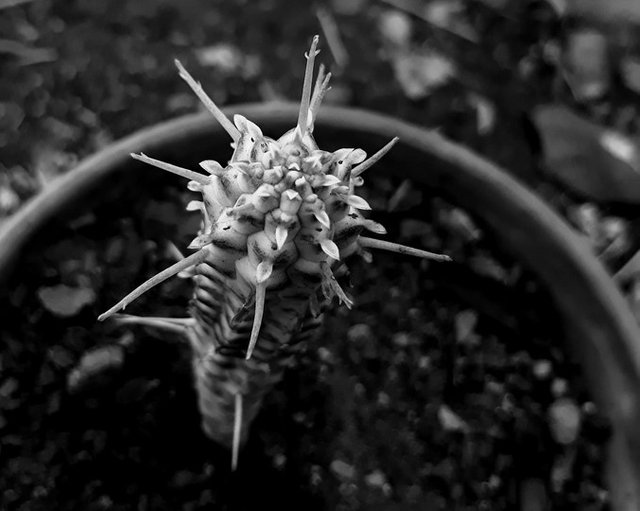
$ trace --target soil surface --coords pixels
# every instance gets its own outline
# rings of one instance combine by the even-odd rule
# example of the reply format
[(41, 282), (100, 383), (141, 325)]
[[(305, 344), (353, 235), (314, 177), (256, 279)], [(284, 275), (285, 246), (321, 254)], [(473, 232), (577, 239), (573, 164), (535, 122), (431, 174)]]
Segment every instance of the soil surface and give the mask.
[[(601, 478), (608, 426), (586, 394), (578, 369), (562, 352), (562, 329), (547, 295), (526, 272), (502, 253), (496, 243), (462, 210), (423, 191), (378, 176), (364, 194), (389, 231), (389, 239), (452, 255), (456, 262), (445, 265), (376, 253), (371, 264), (353, 260), (353, 311), (335, 306), (317, 340), (305, 348), (298, 363), (268, 398), (235, 473), (230, 472), (230, 453), (212, 445), (201, 431), (190, 371), (189, 348), (173, 335), (95, 321), (95, 317), (140, 282), (172, 263), (166, 240), (184, 247), (197, 227), (197, 218), (182, 211), (190, 195), (151, 172), (155, 185), (147, 181), (111, 190), (112, 201), (57, 223), (21, 263), (0, 306), (7, 314), (3, 330), (0, 479), (10, 490), (2, 496), (2, 509), (212, 509), (254, 509), (258, 506), (319, 509), (512, 509), (523, 499), (552, 501), (556, 509), (607, 509), (607, 496)], [(133, 314), (183, 317), (190, 291), (190, 281), (176, 278), (149, 292), (128, 308)]]

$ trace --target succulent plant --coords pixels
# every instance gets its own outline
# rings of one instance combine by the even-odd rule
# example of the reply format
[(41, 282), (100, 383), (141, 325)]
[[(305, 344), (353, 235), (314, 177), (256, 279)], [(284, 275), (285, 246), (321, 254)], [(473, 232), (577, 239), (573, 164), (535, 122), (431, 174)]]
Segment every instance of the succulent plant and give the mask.
[(449, 257), (362, 236), (364, 229), (383, 235), (385, 228), (360, 214), (371, 207), (354, 191), (363, 184), (362, 174), (397, 143), (396, 137), (368, 159), (362, 149), (345, 148), (330, 152), (319, 149), (313, 137), (314, 123), (321, 101), (328, 90), (330, 77), (321, 66), (312, 91), (314, 61), (317, 54), (318, 36), (314, 36), (308, 55), (297, 125), (278, 139), (266, 137), (257, 125), (240, 115), (235, 115), (232, 123), (177, 60), (179, 73), (233, 140), (233, 154), (226, 167), (210, 159), (199, 164), (208, 174), (199, 173), (139, 154), (132, 155), (135, 159), (189, 179), (189, 189), (202, 195), (202, 200), (190, 202), (186, 209), (202, 211), (201, 230), (188, 248), (197, 250), (144, 283), (99, 317), (101, 321), (117, 312), (143, 293), (170, 277), (186, 270), (191, 271), (195, 288), (188, 318), (155, 318), (123, 317), (129, 322), (149, 324), (180, 332), (189, 339), (193, 352), (193, 365), (204, 429), (210, 438), (233, 449), (232, 464), (236, 467), (239, 448), (246, 439), (251, 422), (258, 412), (264, 396), (281, 378), (285, 367), (295, 358), (296, 346), (312, 337), (320, 325), (323, 311), (334, 297), (349, 308), (352, 302), (339, 282), (346, 273), (345, 259), (357, 254), (370, 261), (369, 249), (383, 249), (420, 257), (444, 261)]

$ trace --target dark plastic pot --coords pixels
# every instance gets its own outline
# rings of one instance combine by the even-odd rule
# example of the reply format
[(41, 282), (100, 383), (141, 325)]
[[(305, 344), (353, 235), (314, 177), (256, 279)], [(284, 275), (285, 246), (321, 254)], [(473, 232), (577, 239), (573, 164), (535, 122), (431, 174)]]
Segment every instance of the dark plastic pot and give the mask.
[[(600, 263), (595, 259), (585, 241), (578, 237), (562, 219), (537, 197), (496, 166), (458, 145), (444, 139), (437, 134), (386, 116), (346, 108), (324, 107), (316, 123), (316, 135), (321, 143), (324, 134), (344, 146), (361, 147), (371, 154), (394, 136), (400, 136), (400, 142), (384, 159), (399, 175), (410, 178), (455, 201), (490, 228), (499, 242), (535, 273), (550, 291), (564, 324), (568, 350), (582, 365), (594, 399), (614, 425), (608, 467), (609, 486), (615, 510), (640, 509), (640, 331), (624, 300)], [(0, 280), (6, 279), (16, 259), (30, 247), (30, 241), (55, 218), (71, 207), (97, 200), (99, 188), (126, 177), (120, 173), (139, 171), (139, 164), (131, 161), (129, 152), (143, 152), (185, 165), (205, 159), (228, 154), (228, 136), (209, 115), (190, 115), (140, 131), (94, 155), (60, 178), (43, 193), (32, 200), (3, 226), (0, 232)], [(299, 106), (292, 104), (241, 105), (227, 110), (231, 113), (240, 113), (258, 124), (265, 133), (277, 135), (295, 125)]]

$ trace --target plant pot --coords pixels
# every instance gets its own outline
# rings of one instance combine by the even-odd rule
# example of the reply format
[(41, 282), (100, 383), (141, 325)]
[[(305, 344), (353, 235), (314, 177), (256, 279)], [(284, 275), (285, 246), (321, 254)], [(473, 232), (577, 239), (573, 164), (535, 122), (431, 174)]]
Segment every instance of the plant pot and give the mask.
[[(613, 432), (607, 471), (613, 509), (640, 509), (640, 378), (640, 332), (622, 297), (585, 242), (576, 235), (563, 220), (538, 198), (494, 165), (436, 134), (389, 117), (352, 109), (324, 107), (316, 123), (316, 135), (322, 148), (325, 138), (337, 146), (361, 147), (371, 154), (394, 136), (400, 137), (400, 142), (385, 158), (385, 167), (394, 169), (397, 178), (407, 178), (458, 204), (480, 221), (498, 243), (533, 274), (547, 289), (560, 316), (568, 353), (582, 366), (590, 392), (602, 413), (611, 421)], [(188, 167), (201, 160), (213, 158), (224, 161), (228, 154), (228, 135), (207, 115), (191, 115), (160, 124), (132, 135), (89, 158), (53, 183), (4, 224), (0, 233), (0, 280), (8, 282), (18, 262), (70, 212), (88, 211), (104, 200), (101, 195), (117, 195), (117, 189), (123, 181), (140, 187), (135, 175), (160, 171), (142, 169), (128, 156), (132, 152), (141, 152)], [(228, 111), (243, 115), (258, 124), (266, 134), (280, 134), (296, 124), (298, 106), (290, 104), (241, 105)]]

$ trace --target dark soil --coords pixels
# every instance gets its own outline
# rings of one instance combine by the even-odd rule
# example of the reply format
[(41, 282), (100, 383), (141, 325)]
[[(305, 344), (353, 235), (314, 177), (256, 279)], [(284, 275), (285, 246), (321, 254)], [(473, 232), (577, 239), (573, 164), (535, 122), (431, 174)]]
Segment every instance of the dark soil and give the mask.
[[(451, 254), (456, 262), (445, 266), (375, 253), (373, 263), (352, 262), (355, 309), (336, 308), (329, 316), (318, 341), (304, 350), (298, 367), (291, 370), (268, 400), (252, 431), (237, 472), (230, 472), (230, 453), (216, 447), (201, 433), (190, 371), (188, 347), (173, 337), (141, 328), (131, 329), (96, 322), (94, 318), (137, 284), (171, 263), (165, 240), (184, 246), (197, 227), (197, 218), (181, 211), (189, 194), (174, 187), (153, 187), (141, 177), (137, 186), (113, 187), (111, 201), (46, 231), (18, 267), (1, 306), (4, 312), (0, 421), (0, 479), (7, 490), (2, 497), (2, 509), (212, 509), (253, 509), (259, 506), (313, 509), (512, 509), (522, 499), (548, 498), (557, 509), (606, 509), (606, 493), (602, 488), (603, 447), (609, 431), (583, 388), (579, 370), (562, 351), (562, 329), (545, 292), (458, 208), (414, 189), (402, 202), (401, 211), (375, 215), (388, 227), (390, 239)], [(174, 279), (148, 293), (130, 307), (133, 314), (183, 316), (189, 295), (189, 281)], [(41, 289), (64, 285), (71, 304), (78, 289), (91, 289), (96, 299), (63, 318)], [(398, 183), (377, 177), (366, 195), (376, 210), (384, 212), (397, 198)], [(570, 425), (549, 420), (553, 409), (578, 409), (581, 425), (569, 441), (558, 439)]]

